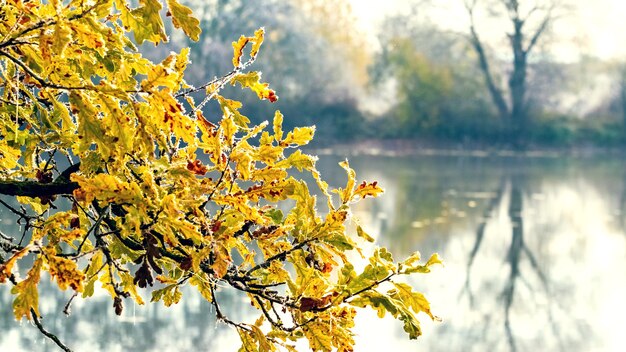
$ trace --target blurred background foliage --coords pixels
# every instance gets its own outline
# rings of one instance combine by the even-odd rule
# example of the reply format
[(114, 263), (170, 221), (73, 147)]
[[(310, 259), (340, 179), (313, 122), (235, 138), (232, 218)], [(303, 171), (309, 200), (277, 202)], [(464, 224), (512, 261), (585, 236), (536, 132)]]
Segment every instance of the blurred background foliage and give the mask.
[[(185, 3), (193, 8), (201, 20), (203, 33), (199, 42), (188, 41), (175, 31), (169, 45), (140, 49), (155, 60), (161, 60), (169, 51), (190, 45), (192, 62), (188, 79), (195, 86), (231, 71), (232, 42), (241, 34), (250, 34), (263, 25), (267, 31), (266, 44), (253, 68), (263, 72), (263, 78), (281, 97), (277, 103), (260, 102), (252, 95), (232, 86), (227, 94), (243, 101), (246, 115), (255, 122), (272, 119), (274, 109), (280, 109), (285, 115), (286, 127), (317, 125), (317, 145), (376, 139), (409, 139), (445, 148), (469, 145), (485, 147), (520, 147), (511, 139), (520, 137), (510, 121), (502, 117), (492, 99), (467, 27), (465, 31), (452, 30), (430, 13), (437, 8), (436, 2), (424, 0), (407, 1), (402, 11), (392, 11), (380, 22), (363, 25), (353, 10), (354, 2), (347, 0), (254, 1), (234, 0), (189, 0)], [(526, 72), (525, 112), (528, 118), (521, 136), (524, 146), (569, 148), (578, 146), (617, 147), (626, 142), (626, 60), (599, 57), (583, 50), (574, 58), (564, 58), (555, 48), (564, 40), (553, 23), (576, 14), (576, 2), (519, 1), (534, 4), (542, 11), (547, 3), (559, 12), (550, 21), (537, 46), (529, 55)], [(483, 12), (476, 18), (479, 34), (496, 28), (505, 39), (483, 41), (485, 54), (491, 65), (494, 81), (502, 86), (507, 100), (507, 80), (512, 70), (506, 13), (494, 10), (508, 0), (485, 0), (476, 2)], [(207, 116), (220, 113), (217, 106), (209, 106)], [(486, 27), (486, 23), (505, 19), (495, 27)], [(463, 0), (454, 5), (463, 10)]]

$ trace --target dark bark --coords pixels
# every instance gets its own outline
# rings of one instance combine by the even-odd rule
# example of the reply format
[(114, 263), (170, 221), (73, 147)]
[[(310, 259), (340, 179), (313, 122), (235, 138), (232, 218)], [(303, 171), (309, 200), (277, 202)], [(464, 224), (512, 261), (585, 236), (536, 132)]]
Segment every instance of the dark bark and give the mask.
[(80, 163), (76, 163), (65, 170), (51, 183), (43, 183), (35, 181), (0, 180), (0, 194), (4, 195), (13, 196), (42, 197), (67, 194), (71, 194), (75, 189), (79, 188), (78, 183), (69, 181), (70, 175), (78, 171), (80, 167)]
[(508, 118), (510, 114), (509, 109), (502, 92), (495, 83), (491, 72), (490, 65), (480, 38), (475, 28), (473, 14), (473, 5), (466, 7), (470, 15), (470, 33), (471, 35), (470, 40), (471, 44), (478, 56), (479, 62), (479, 66), (484, 75), (488, 90), (501, 118)]
[(42, 183), (35, 181), (0, 181), (0, 194), (11, 196), (21, 196), (32, 197), (49, 196), (66, 194), (70, 194), (80, 186), (75, 182), (64, 182)]
[(619, 86), (620, 92), (620, 98), (619, 102), (621, 107), (623, 127), (623, 131), (626, 136), (626, 65), (625, 65), (621, 68), (620, 77), (620, 88)]
[(513, 53), (513, 70), (509, 79), (509, 86), (511, 98), (511, 121), (514, 132), (519, 133), (525, 129), (526, 123), (526, 112), (527, 108), (526, 103), (526, 88), (527, 66), (527, 51), (523, 48), (524, 35), (522, 31), (524, 22), (517, 17), (511, 19), (514, 26), (514, 33), (509, 35), (510, 43)]
[(478, 56), (480, 68), (483, 74), (493, 101), (501, 117), (509, 119), (514, 134), (519, 137), (524, 134), (528, 124), (527, 80), (528, 62), (528, 56), (544, 33), (552, 19), (552, 6), (545, 10), (545, 15), (537, 27), (531, 35), (527, 36), (529, 31), (524, 28), (529, 17), (536, 13), (541, 8), (535, 7), (524, 16), (520, 13), (518, 0), (500, 0), (506, 9), (513, 28), (513, 32), (508, 34), (509, 42), (513, 56), (512, 69), (508, 79), (509, 97), (508, 103), (501, 91), (494, 81), (489, 62), (485, 53), (484, 47), (474, 25), (474, 9), (477, 1), (466, 2), (466, 8), (470, 17), (470, 25), (471, 43)]

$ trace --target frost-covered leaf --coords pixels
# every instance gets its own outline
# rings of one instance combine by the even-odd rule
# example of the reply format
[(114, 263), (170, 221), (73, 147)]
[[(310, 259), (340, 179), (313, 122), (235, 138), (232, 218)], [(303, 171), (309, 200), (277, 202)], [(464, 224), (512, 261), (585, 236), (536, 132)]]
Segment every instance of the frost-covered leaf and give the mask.
[(190, 37), (193, 41), (198, 41), (202, 31), (200, 27), (200, 21), (191, 14), (193, 14), (192, 10), (188, 7), (179, 3), (177, 0), (167, 0), (167, 4), (169, 9), (169, 13), (172, 17), (172, 22), (176, 28), (182, 28), (186, 35)]

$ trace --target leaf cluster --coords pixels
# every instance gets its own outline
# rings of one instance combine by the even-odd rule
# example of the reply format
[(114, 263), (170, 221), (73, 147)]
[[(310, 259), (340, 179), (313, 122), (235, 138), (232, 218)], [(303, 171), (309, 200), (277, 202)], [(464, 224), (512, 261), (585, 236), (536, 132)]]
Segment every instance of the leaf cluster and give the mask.
[[(425, 298), (405, 284), (392, 282), (395, 276), (427, 271), (440, 260), (434, 256), (424, 265), (417, 264), (418, 256), (396, 264), (385, 249), (375, 250), (363, 272), (357, 273), (345, 252), (359, 249), (357, 237), (372, 240), (359, 226), (355, 237), (346, 227), (352, 203), (383, 192), (376, 182), (358, 182), (347, 161), (340, 164), (348, 173), (345, 188), (330, 189), (314, 165), (317, 159), (299, 149), (313, 138), (315, 127), (302, 127), (283, 131), (283, 115), (277, 110), (272, 121), (253, 126), (241, 110), (242, 104), (220, 95), (222, 86), (237, 84), (271, 103), (278, 98), (258, 72), (245, 72), (256, 57), (264, 38), (263, 28), (233, 43), (233, 71), (198, 88), (186, 83), (184, 73), (189, 61), (187, 48), (155, 64), (141, 56), (127, 35), (133, 31), (135, 43), (167, 41), (161, 14), (163, 4), (157, 0), (140, 0), (136, 8), (123, 0), (58, 1), (6, 1), (0, 8), (0, 193), (16, 195), (21, 207), (2, 202), (23, 226), (23, 234), (2, 235), (4, 258), (0, 266), (0, 283), (12, 282), (15, 298), (13, 308), (16, 320), (38, 318), (38, 283), (44, 271), (64, 290), (70, 289), (84, 298), (94, 295), (96, 284), (110, 294), (115, 312), (120, 316), (128, 299), (144, 305), (144, 294), (169, 306), (182, 300), (181, 286), (190, 284), (214, 307), (218, 318), (238, 329), (245, 350), (274, 351), (279, 345), (292, 350), (295, 339), (306, 338), (314, 351), (353, 350), (354, 307), (372, 306), (382, 316), (386, 311), (403, 321), (411, 339), (421, 334), (415, 314), (424, 312), (433, 317)], [(228, 288), (244, 292), (261, 315), (255, 323), (235, 322), (220, 308), (218, 291)], [(165, 2), (174, 25), (196, 40), (201, 30), (190, 9), (175, 0)], [(307, 183), (292, 176), (294, 170), (311, 174), (329, 209), (321, 215)], [(23, 280), (16, 275), (15, 264), (30, 255), (35, 261)], [(212, 101), (221, 107), (221, 116), (205, 116), (202, 107)], [(386, 292), (379, 291), (379, 285), (389, 281), (395, 288)], [(193, 93), (204, 92), (202, 101), (196, 105)]]

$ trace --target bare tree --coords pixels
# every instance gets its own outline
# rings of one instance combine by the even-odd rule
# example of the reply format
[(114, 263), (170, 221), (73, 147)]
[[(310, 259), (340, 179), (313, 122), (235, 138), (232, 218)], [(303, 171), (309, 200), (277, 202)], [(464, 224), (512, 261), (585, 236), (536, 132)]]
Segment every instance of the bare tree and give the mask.
[[(523, 133), (528, 121), (527, 79), (528, 75), (528, 57), (547, 30), (550, 24), (555, 18), (556, 0), (496, 0), (489, 2), (478, 0), (465, 0), (465, 6), (470, 19), (470, 32), (469, 39), (472, 46), (478, 56), (479, 66), (484, 75), (489, 92), (501, 118), (510, 120), (513, 131), (518, 134)], [(506, 17), (512, 26), (507, 35), (512, 56), (512, 67), (508, 75), (508, 98), (506, 97), (503, 89), (494, 77), (491, 63), (485, 50), (485, 45), (477, 30), (475, 14), (478, 6), (484, 3), (489, 9), (490, 13), (500, 17)]]

